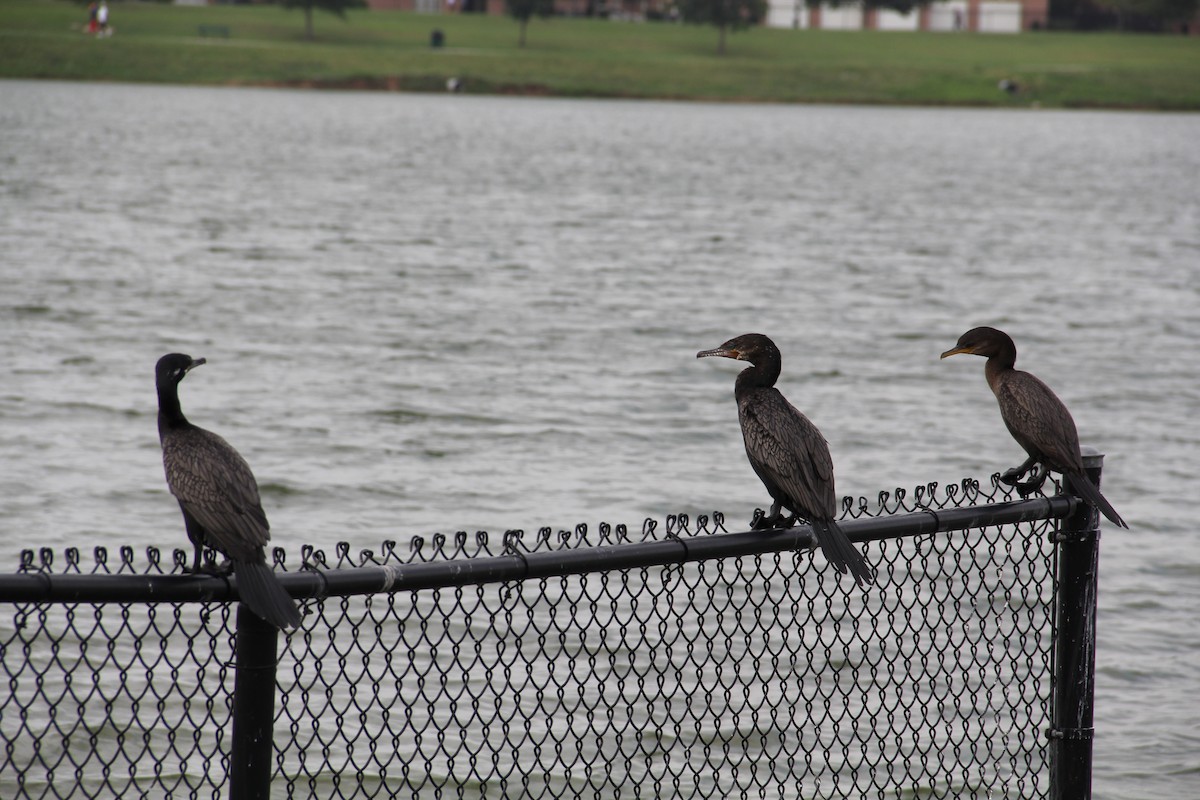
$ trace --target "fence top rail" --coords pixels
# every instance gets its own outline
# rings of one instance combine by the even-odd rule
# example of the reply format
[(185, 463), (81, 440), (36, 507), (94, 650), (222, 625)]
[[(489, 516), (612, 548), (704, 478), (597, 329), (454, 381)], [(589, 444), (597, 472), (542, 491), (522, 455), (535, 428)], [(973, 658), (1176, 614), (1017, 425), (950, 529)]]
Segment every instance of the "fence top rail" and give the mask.
[[(800, 525), (792, 528), (681, 536), (669, 528), (663, 539), (530, 552), (517, 539), (506, 536), (504, 554), (411, 563), (323, 569), (306, 563), (300, 570), (276, 575), (285, 589), (296, 599), (338, 597), (517, 581), (596, 572), (678, 564), (713, 559), (757, 555), (810, 548), (815, 544), (810, 526)], [(0, 603), (159, 603), (230, 602), (239, 599), (235, 575), (191, 574), (54, 574), (29, 562), (18, 573), (0, 574)], [(1080, 500), (1061, 495), (956, 508), (926, 509), (910, 513), (838, 522), (852, 542), (862, 542), (919, 536), (991, 526), (1065, 518), (1074, 514)]]

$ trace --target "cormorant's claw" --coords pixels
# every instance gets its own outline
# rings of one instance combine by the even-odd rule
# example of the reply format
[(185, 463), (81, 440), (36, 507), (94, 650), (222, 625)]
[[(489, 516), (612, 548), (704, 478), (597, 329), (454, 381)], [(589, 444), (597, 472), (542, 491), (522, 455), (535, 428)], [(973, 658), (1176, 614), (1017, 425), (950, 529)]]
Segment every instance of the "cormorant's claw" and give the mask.
[(1034, 493), (1040, 491), (1046, 480), (1047, 475), (1043, 474), (1040, 479), (1035, 478), (1025, 482), (1013, 484), (1020, 495), (1023, 499)]
[(756, 513), (751, 523), (751, 530), (790, 528), (795, 525), (797, 519), (797, 515), (792, 515), (785, 518), (781, 513), (776, 513), (768, 517), (761, 512), (761, 510), (756, 510)]
[(219, 564), (212, 558), (206, 558), (199, 568), (194, 568), (187, 571), (192, 574), (222, 576), (232, 574), (234, 570), (234, 565), (232, 561), (227, 559)]
[[(1031, 459), (1020, 466), (1007, 471), (1000, 477), (1001, 481), (1014, 487), (1023, 499), (1041, 489), (1048, 477), (1049, 471), (1046, 465), (1035, 461)], [(1033, 476), (1027, 481), (1021, 483), (1018, 479), (1022, 477), (1033, 468)]]
[(1007, 485), (1014, 486), (1018, 485), (1018, 480), (1028, 472), (1028, 468), (1015, 467), (1006, 471), (1000, 476), (999, 480)]
[(1030, 456), (1027, 460), (1020, 465), (1010, 469), (1003, 473), (1000, 477), (1000, 481), (1011, 486), (1017, 486), (1019, 479), (1032, 470), (1036, 470), (1033, 478), (1030, 482), (1040, 486), (1045, 477), (1046, 471), (1045, 465), (1039, 462), (1036, 456)]

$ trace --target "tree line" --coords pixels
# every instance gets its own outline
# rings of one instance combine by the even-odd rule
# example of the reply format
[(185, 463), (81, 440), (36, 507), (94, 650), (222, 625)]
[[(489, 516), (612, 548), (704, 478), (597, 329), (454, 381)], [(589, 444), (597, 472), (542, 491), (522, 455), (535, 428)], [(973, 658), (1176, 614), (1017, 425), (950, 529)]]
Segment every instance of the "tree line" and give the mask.
[[(1115, 29), (1146, 32), (1182, 31), (1186, 33), (1200, 11), (1200, 0), (1050, 0), (1049, 15), (1051, 28), (1062, 30), (1092, 30)], [(727, 33), (759, 25), (766, 19), (768, 0), (673, 0), (669, 6), (675, 13), (668, 15), (688, 23), (714, 26), (718, 32), (717, 53), (725, 54)], [(274, 0), (285, 9), (302, 10), (305, 20), (305, 34), (310, 40), (314, 36), (313, 11), (324, 11), (344, 19), (348, 10), (367, 8), (366, 0)], [(522, 48), (526, 44), (528, 22), (535, 17), (548, 17), (555, 13), (554, 0), (505, 0), (506, 12), (519, 24), (518, 43)], [(804, 0), (805, 6), (832, 5), (859, 5), (867, 9), (889, 9), (905, 13), (941, 0)]]

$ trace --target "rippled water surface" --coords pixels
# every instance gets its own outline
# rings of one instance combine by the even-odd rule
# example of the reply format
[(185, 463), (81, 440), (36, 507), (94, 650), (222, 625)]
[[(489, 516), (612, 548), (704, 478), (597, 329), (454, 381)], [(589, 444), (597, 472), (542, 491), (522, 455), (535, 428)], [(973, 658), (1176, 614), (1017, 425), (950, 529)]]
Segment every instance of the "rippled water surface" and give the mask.
[(1200, 543), (1194, 506), (1200, 400), (1200, 116), (1154, 114), (705, 105), (0, 82), (0, 566), (29, 546), (184, 546), (182, 523), (161, 477), (152, 365), (173, 349), (209, 359), (183, 383), (183, 406), (193, 421), (226, 436), (255, 467), (277, 545), (366, 546), (434, 531), (527, 529), (720, 510), (735, 521), (767, 500), (744, 458), (731, 391), (737, 365), (693, 356), (749, 329), (771, 334), (785, 354), (780, 388), (820, 426), (831, 444), (841, 494), (874, 496), (879, 490), (987, 476), (1024, 458), (1001, 424), (977, 358), (937, 359), (967, 327), (990, 323), (1014, 334), (1023, 366), (1049, 382), (1073, 410), (1083, 440), (1106, 452), (1105, 492), (1134, 529), (1106, 528), (1102, 546), (1095, 789), (1097, 798), (1174, 798), (1193, 795), (1200, 775)]

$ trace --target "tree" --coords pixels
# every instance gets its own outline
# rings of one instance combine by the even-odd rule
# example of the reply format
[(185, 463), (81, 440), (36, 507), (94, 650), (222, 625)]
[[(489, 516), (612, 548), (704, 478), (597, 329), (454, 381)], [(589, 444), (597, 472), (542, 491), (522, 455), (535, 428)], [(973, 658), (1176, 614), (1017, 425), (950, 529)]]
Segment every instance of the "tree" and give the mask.
[(894, 10), (902, 14), (907, 14), (917, 7), (930, 4), (931, 0), (864, 0), (864, 6), (867, 8), (881, 8)]
[(679, 7), (684, 22), (699, 24), (711, 24), (719, 29), (717, 53), (722, 56), (726, 51), (726, 35), (728, 30), (741, 30), (758, 23), (765, 18), (767, 11), (767, 0), (680, 0)]
[(1095, 6), (1112, 11), (1116, 17), (1118, 27), (1124, 29), (1161, 30), (1164, 25), (1189, 20), (1195, 16), (1198, 6), (1197, 0), (1095, 0)]
[(520, 27), (518, 46), (524, 48), (526, 41), (526, 30), (528, 23), (532, 16), (536, 15), (543, 18), (551, 15), (554, 11), (553, 0), (505, 0), (507, 12), (518, 22)]
[(366, 0), (281, 0), (282, 7), (289, 9), (300, 8), (304, 10), (305, 16), (305, 35), (308, 40), (314, 39), (312, 17), (314, 8), (332, 13), (342, 19), (346, 19), (345, 10), (353, 8), (366, 8)]
[(901, 14), (907, 14), (919, 7), (927, 6), (937, 0), (805, 0), (805, 4), (811, 8), (823, 5), (838, 7), (848, 5), (860, 5), (865, 9), (888, 9), (896, 11)]
[(1052, 24), (1059, 28), (1081, 30), (1109, 29), (1116, 28), (1149, 32), (1170, 29), (1173, 24), (1187, 23), (1194, 18), (1200, 7), (1200, 0), (1051, 0), (1049, 8)]

